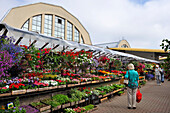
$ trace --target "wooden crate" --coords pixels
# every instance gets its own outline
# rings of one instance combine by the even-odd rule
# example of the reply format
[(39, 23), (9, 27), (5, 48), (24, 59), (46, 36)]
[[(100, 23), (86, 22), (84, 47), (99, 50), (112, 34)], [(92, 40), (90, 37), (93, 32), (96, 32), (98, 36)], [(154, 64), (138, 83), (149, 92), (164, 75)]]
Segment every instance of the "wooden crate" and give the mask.
[(76, 85), (74, 84), (67, 84), (67, 87), (74, 87)]
[(83, 85), (88, 84), (86, 82), (82, 82), (79, 84)]
[(62, 107), (63, 108), (65, 108), (70, 107), (70, 103), (65, 103), (67, 104), (63, 104)]
[(59, 87), (57, 86), (52, 86), (47, 88), (49, 88), (49, 90), (53, 89), (57, 89)]
[(101, 102), (103, 102), (107, 100), (109, 98), (107, 97), (100, 99)]
[(51, 109), (53, 110), (53, 111), (61, 109), (61, 105), (60, 105), (58, 106), (57, 106)]
[(58, 88), (66, 88), (66, 85), (59, 85)]
[(38, 88), (38, 91), (43, 91), (48, 90), (48, 87), (43, 87), (45, 88)]
[(35, 92), (38, 91), (38, 88), (34, 89), (27, 89), (26, 92), (27, 93)]
[(4, 93), (0, 94), (0, 97), (9, 96), (11, 96), (11, 92), (7, 93)]
[(91, 84), (93, 82), (91, 81), (87, 81), (86, 84)]
[(26, 89), (22, 89), (24, 90), (12, 90), (12, 95), (25, 94), (26, 93)]
[(79, 104), (85, 102), (85, 99), (81, 100), (80, 99)]

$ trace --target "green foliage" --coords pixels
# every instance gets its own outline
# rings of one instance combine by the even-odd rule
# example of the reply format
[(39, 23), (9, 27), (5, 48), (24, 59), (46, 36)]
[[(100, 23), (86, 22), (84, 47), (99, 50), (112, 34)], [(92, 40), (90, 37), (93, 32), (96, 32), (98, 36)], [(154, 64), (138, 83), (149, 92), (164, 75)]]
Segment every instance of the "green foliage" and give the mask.
[(41, 105), (43, 105), (43, 103), (39, 102), (32, 102), (31, 105), (35, 107)]
[(123, 91), (119, 91), (118, 94), (123, 94), (125, 92)]
[(55, 100), (49, 99), (46, 99), (42, 100), (42, 102), (48, 105), (51, 105), (53, 107), (57, 107), (58, 105), (62, 105), (60, 103)]
[(169, 75), (170, 77), (170, 68), (169, 70), (170, 64), (170, 40), (166, 39), (163, 39), (162, 42), (163, 43), (159, 46), (163, 47), (161, 48), (165, 50), (163, 51), (168, 51), (169, 53), (166, 60), (164, 60), (165, 63), (163, 65), (164, 70), (168, 77)]
[(116, 89), (120, 89), (125, 87), (125, 85), (121, 84), (114, 84), (112, 85), (116, 87)]
[(98, 90), (93, 90), (93, 94), (97, 95), (97, 97), (100, 93), (100, 91)]
[(65, 104), (65, 103), (69, 102), (69, 99), (67, 95), (59, 94), (56, 95), (51, 98), (55, 101), (56, 101), (61, 104)]
[(83, 108), (87, 111), (88, 111), (94, 108), (94, 105), (90, 104), (91, 105), (88, 105), (84, 107)]
[(82, 100), (83, 97), (86, 97), (86, 93), (84, 92), (82, 92), (76, 89), (71, 89), (70, 93), (73, 98), (75, 96), (79, 99), (77, 100)]
[(21, 106), (20, 105), (19, 97), (17, 97), (14, 102), (14, 106), (17, 107)]
[(0, 89), (0, 93), (2, 94), (5, 93), (9, 91), (9, 88), (5, 89)]

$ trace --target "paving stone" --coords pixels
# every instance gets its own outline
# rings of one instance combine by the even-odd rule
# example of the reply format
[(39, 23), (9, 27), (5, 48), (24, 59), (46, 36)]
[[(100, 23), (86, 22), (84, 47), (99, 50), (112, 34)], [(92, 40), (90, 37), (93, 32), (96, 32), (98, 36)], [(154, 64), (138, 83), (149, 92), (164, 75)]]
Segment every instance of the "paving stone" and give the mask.
[(159, 87), (156, 83), (156, 81), (147, 81), (146, 85), (141, 88), (140, 90), (143, 96), (142, 97), (142, 101), (139, 103), (137, 103), (137, 109), (127, 109), (127, 94), (125, 93), (124, 95), (120, 96), (116, 96), (113, 98), (102, 103), (98, 105), (98, 110), (97, 110), (91, 113), (170, 113), (170, 81), (166, 81), (165, 79), (165, 82), (160, 86)]

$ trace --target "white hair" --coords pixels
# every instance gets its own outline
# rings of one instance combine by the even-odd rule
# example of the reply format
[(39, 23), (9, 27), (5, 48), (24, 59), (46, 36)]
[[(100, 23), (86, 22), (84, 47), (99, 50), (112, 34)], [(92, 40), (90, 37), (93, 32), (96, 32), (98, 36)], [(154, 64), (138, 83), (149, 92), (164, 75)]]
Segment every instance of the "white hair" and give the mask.
[(128, 63), (128, 68), (129, 70), (133, 70), (134, 68), (134, 66), (131, 62), (129, 65)]

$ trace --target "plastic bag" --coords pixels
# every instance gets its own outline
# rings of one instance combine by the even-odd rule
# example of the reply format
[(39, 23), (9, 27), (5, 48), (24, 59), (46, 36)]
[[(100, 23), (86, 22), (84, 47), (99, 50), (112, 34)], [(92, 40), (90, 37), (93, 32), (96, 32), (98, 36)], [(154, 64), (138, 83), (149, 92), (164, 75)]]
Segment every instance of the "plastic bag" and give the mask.
[(142, 94), (138, 88), (136, 95), (136, 102), (139, 103), (142, 99)]

